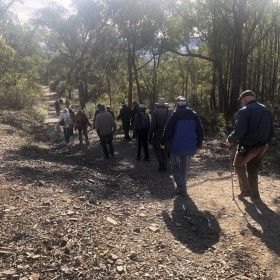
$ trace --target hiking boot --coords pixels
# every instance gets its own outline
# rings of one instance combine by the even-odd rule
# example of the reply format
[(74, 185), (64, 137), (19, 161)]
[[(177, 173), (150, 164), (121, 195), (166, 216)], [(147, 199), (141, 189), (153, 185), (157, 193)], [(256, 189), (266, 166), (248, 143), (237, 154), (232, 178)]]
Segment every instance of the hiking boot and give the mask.
[(258, 191), (257, 193), (251, 194), (250, 197), (252, 199), (260, 199), (260, 196)]
[(136, 160), (140, 161), (142, 159), (140, 158), (142, 157), (138, 156), (137, 155)]
[(112, 155), (110, 156), (115, 157), (115, 154), (113, 153), (110, 154)]
[(239, 200), (240, 199), (241, 199), (245, 197), (250, 197), (251, 194), (250, 191), (244, 191), (242, 192), (238, 195)]
[(184, 193), (180, 193), (180, 196), (185, 197), (189, 197), (187, 193), (185, 191)]

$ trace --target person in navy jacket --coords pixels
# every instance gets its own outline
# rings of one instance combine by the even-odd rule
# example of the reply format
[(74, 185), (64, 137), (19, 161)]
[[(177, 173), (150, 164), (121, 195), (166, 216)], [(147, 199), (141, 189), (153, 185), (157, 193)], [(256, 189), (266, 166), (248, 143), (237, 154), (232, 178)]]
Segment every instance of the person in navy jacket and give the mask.
[(241, 199), (249, 196), (254, 199), (258, 199), (260, 198), (258, 186), (258, 171), (268, 148), (268, 144), (275, 132), (275, 128), (272, 119), (272, 114), (264, 105), (256, 101), (255, 94), (250, 90), (246, 90), (240, 94), (238, 101), (240, 102), (242, 107), (238, 112), (233, 130), (227, 139), (227, 145), (238, 144), (233, 165), (238, 178), (241, 193), (237, 196)]
[(204, 137), (202, 125), (196, 113), (192, 109), (187, 107), (187, 103), (185, 97), (179, 96), (176, 100), (176, 110), (169, 119), (165, 128), (161, 141), (161, 148), (167, 148), (170, 154), (170, 161), (173, 177), (177, 188), (176, 193), (187, 197), (187, 179), (192, 156), (202, 147), (203, 137)]

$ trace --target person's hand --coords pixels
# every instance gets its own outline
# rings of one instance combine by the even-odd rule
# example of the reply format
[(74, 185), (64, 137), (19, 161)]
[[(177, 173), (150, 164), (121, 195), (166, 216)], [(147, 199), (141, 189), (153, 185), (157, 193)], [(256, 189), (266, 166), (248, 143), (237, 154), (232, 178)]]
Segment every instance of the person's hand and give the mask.
[(161, 149), (165, 149), (166, 147), (166, 146), (161, 144), (160, 147)]
[(152, 139), (150, 139), (148, 140), (149, 144), (153, 144), (153, 143)]
[(231, 147), (232, 145), (233, 144), (229, 142), (228, 139), (227, 139), (225, 143), (226, 146)]

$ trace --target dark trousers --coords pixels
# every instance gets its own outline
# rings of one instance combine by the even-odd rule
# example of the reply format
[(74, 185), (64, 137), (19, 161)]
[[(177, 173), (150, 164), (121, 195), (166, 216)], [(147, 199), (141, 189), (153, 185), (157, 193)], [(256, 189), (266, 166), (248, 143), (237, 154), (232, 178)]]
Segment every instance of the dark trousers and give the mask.
[(129, 134), (130, 126), (130, 122), (126, 123), (124, 121), (122, 124), (124, 132), (125, 138), (125, 139), (129, 140), (130, 138)]
[(168, 153), (167, 149), (164, 149), (160, 148), (160, 140), (158, 144), (159, 145), (155, 145), (153, 142), (153, 147), (158, 163), (160, 168), (165, 169), (167, 168), (167, 165)]
[[(112, 155), (114, 155), (114, 149), (112, 141), (113, 141), (113, 133), (109, 133), (111, 134), (104, 135), (100, 135), (101, 144), (103, 149), (103, 154), (104, 152), (105, 157), (109, 157), (109, 152)], [(109, 151), (108, 149), (109, 146)]]
[(144, 130), (140, 130), (137, 135), (137, 142), (138, 140), (137, 147), (137, 158), (140, 158), (141, 156), (141, 148), (143, 145), (144, 155), (147, 160), (149, 158), (148, 141), (148, 130), (146, 129)]
[(88, 144), (88, 134), (87, 127), (78, 127), (78, 131), (80, 143), (82, 143), (83, 135), (84, 135), (86, 141)]
[(65, 128), (66, 127), (63, 128), (64, 132), (65, 141), (68, 143), (69, 143), (70, 135), (70, 131), (69, 127)]

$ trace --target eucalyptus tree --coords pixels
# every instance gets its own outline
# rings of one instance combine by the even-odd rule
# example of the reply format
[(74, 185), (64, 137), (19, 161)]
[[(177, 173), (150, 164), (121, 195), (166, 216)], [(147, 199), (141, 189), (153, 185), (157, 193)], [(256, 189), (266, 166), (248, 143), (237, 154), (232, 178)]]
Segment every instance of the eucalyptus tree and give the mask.
[[(270, 11), (272, 1), (254, 0), (198, 0), (196, 1), (187, 0), (174, 3), (172, 7), (174, 16), (167, 26), (165, 36), (167, 49), (179, 55), (199, 58), (211, 62), (213, 66), (213, 88), (217, 87), (219, 93), (218, 100), (218, 106), (214, 105), (228, 119), (232, 116), (237, 106), (237, 97), (241, 89), (246, 86), (246, 77), (248, 56), (260, 41), (267, 34), (267, 16)], [(256, 31), (259, 36), (254, 36)]]
[(141, 54), (142, 57), (145, 49), (146, 51), (146, 57), (148, 57), (147, 46), (152, 44), (157, 37), (161, 25), (163, 20), (163, 15), (161, 11), (161, 1), (155, 0), (154, 1), (146, 0), (133, 1), (127, 0), (109, 0), (108, 2), (112, 12), (112, 22), (116, 27), (119, 40), (123, 48), (126, 52), (127, 56), (126, 60), (127, 64), (128, 82), (128, 103), (131, 107), (133, 96), (133, 85), (135, 81), (138, 98), (141, 103), (144, 98), (142, 95), (137, 60), (137, 56)]
[(37, 11), (37, 16), (33, 22), (40, 28), (40, 33), (45, 44), (46, 44), (48, 51), (58, 54), (64, 59), (67, 75), (66, 81), (71, 87), (78, 87), (81, 106), (84, 107), (86, 102), (90, 99), (90, 93), (88, 89), (89, 78), (94, 70), (94, 62), (92, 59), (92, 52), (93, 46), (96, 40), (96, 35), (107, 23), (107, 18), (102, 4), (97, 1), (72, 1), (76, 9), (75, 13), (70, 15), (66, 9), (52, 2), (45, 7)]

